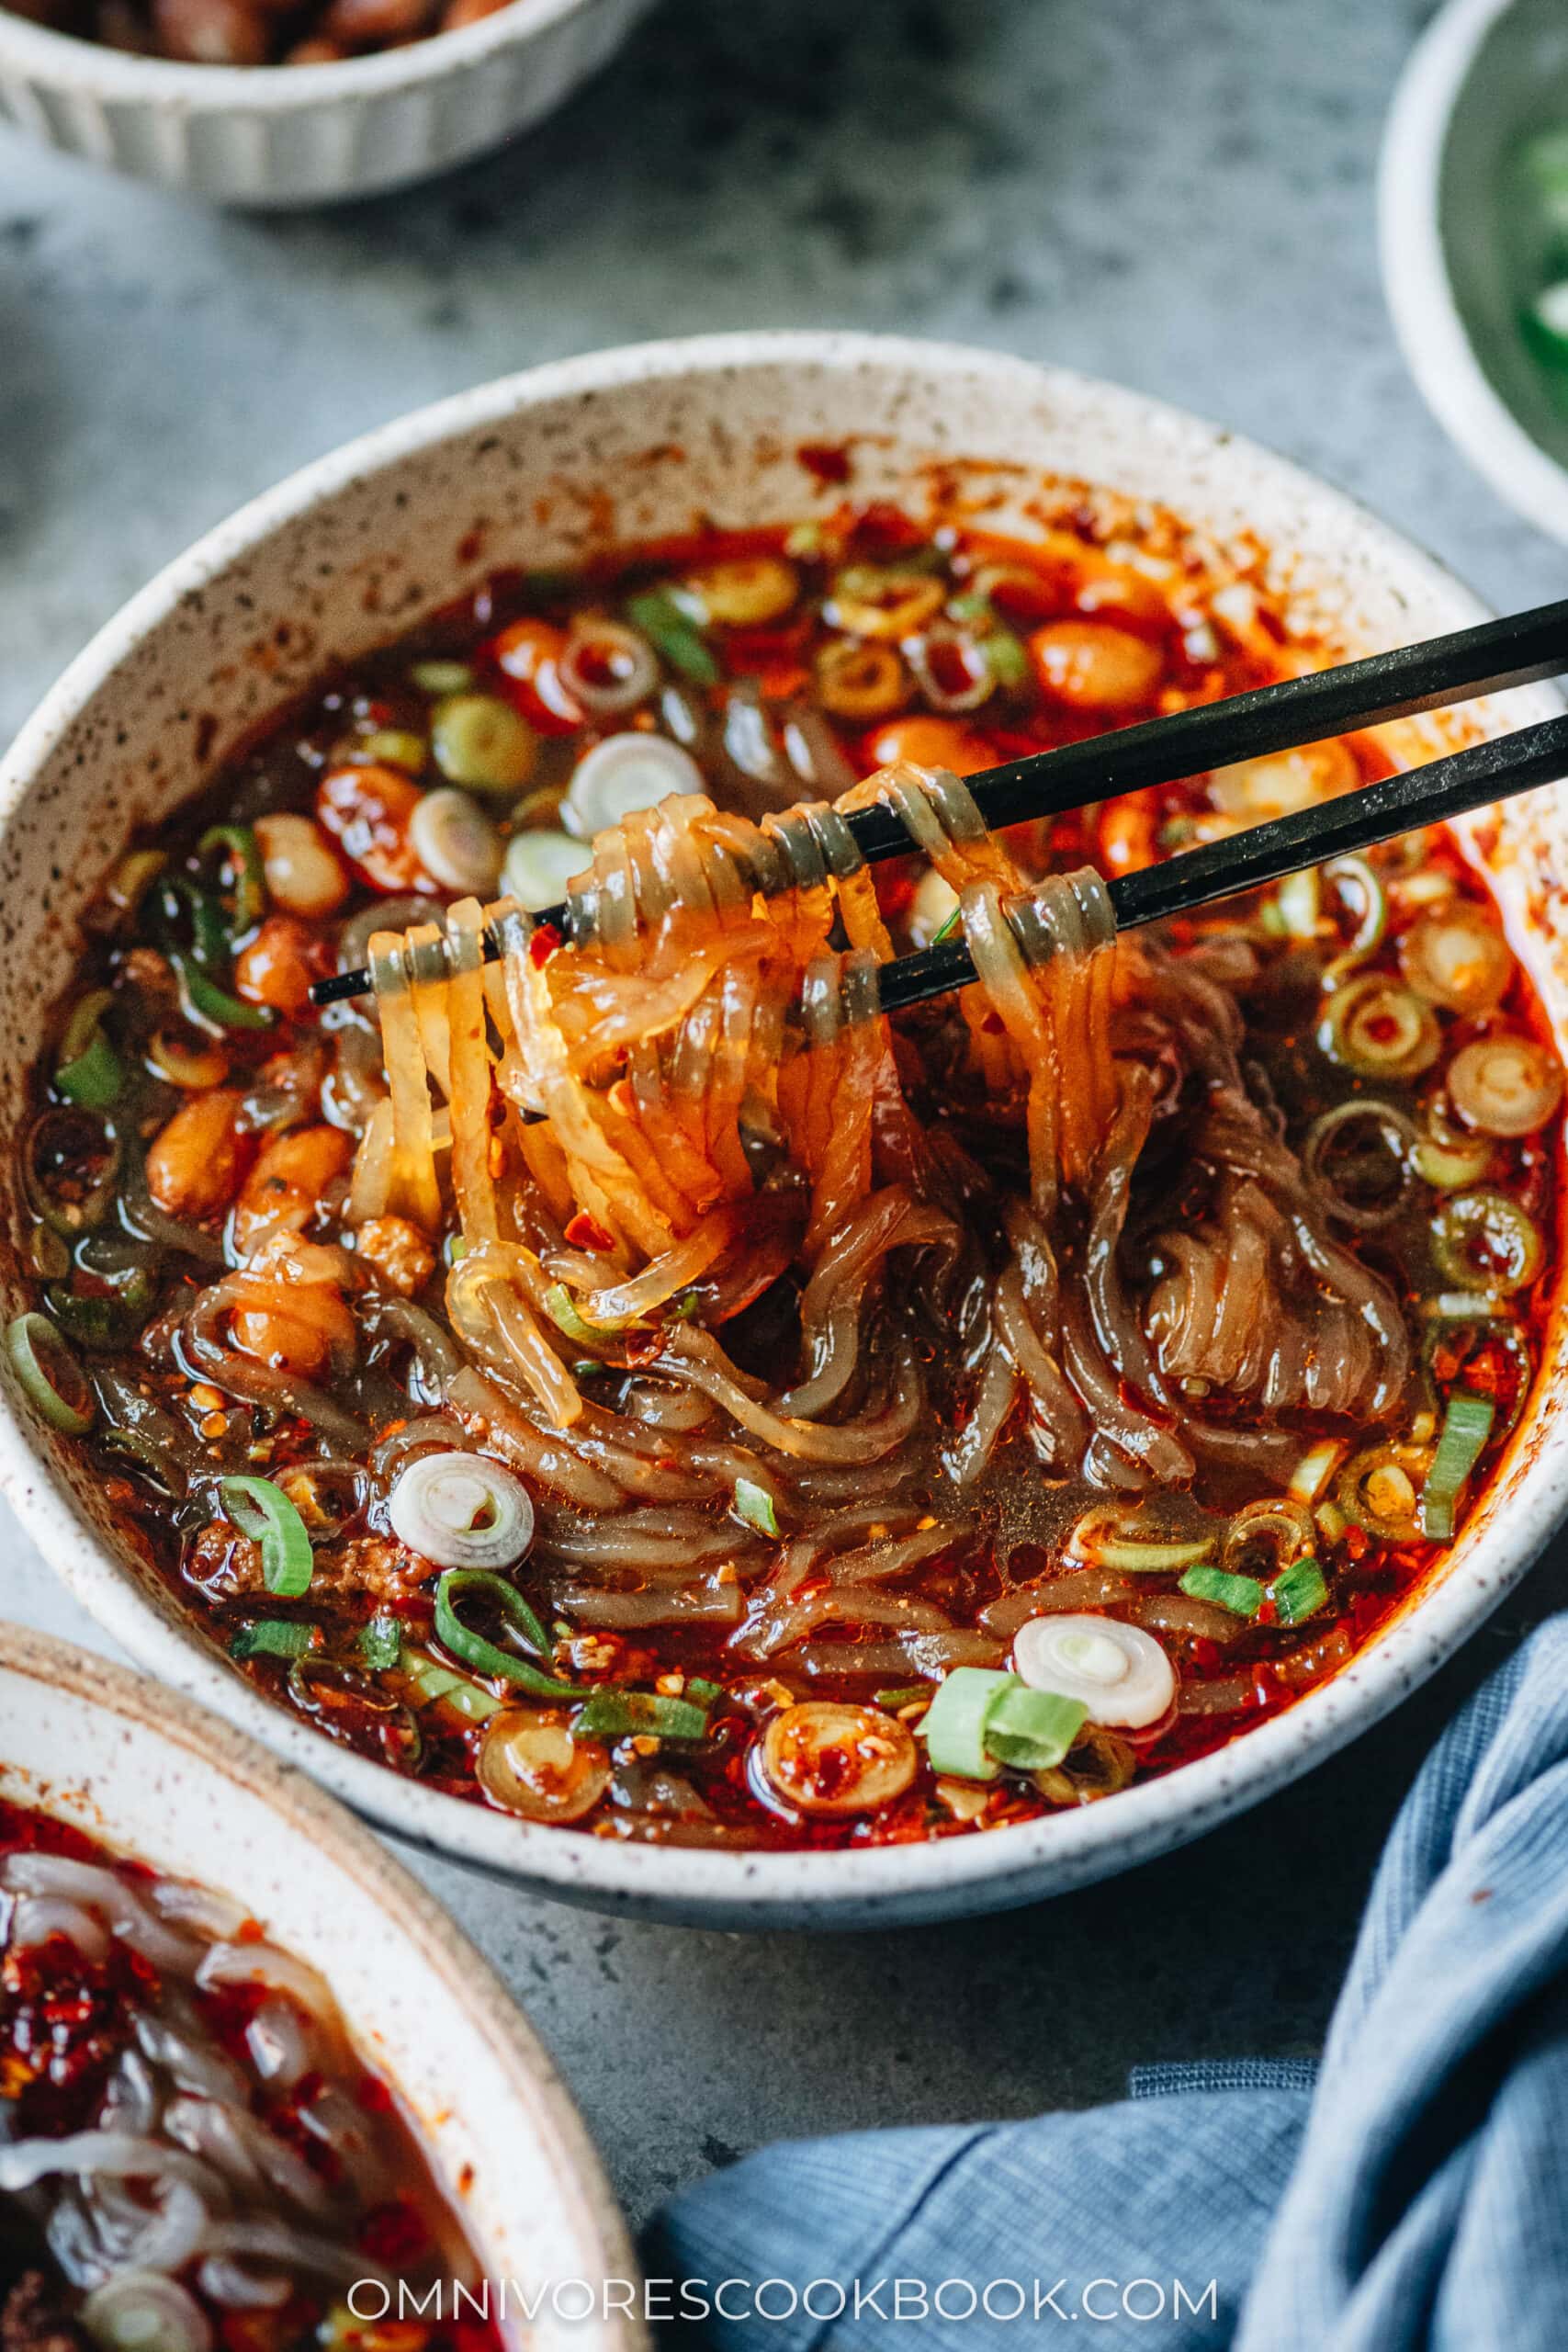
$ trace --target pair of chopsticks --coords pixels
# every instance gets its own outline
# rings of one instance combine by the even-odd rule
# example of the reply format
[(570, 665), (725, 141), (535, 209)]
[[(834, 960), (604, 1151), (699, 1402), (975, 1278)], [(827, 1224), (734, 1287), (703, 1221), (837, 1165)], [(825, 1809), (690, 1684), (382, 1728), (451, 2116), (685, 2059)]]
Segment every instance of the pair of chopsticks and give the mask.
[[(997, 766), (965, 779), (988, 828), (995, 830), (1527, 684), (1568, 672), (1568, 599)], [(1303, 810), (1257, 825), (1112, 880), (1108, 889), (1119, 930), (1176, 916), (1430, 824), (1442, 821), (1568, 776), (1568, 714), (1473, 746)], [(964, 941), (956, 935), (881, 968), (879, 1009), (889, 1014), (970, 983), (976, 975)], [(847, 820), (867, 865), (910, 853), (909, 836), (895, 811), (878, 804)], [(321, 1007), (368, 992), (371, 974), (360, 967), (319, 982), (310, 992)], [(571, 937), (564, 904), (534, 918)], [(498, 959), (499, 943), (485, 933), (486, 960)]]

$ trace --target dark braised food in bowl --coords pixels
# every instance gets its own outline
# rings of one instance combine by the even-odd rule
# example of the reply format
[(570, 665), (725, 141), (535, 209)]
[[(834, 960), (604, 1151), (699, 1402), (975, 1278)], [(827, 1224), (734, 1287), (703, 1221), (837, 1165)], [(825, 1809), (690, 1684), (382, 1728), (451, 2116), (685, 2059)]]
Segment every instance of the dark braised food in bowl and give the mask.
[[(18, 1172), (32, 1298), (9, 1330), (11, 1363), (35, 1406), (92, 1457), (122, 1532), (244, 1673), (327, 1736), (456, 1796), (599, 1837), (726, 1847), (829, 1847), (963, 1836), (1099, 1800), (1222, 1745), (1338, 1671), (1429, 1577), (1494, 1471), (1532, 1384), (1555, 1270), (1562, 1069), (1483, 885), (1446, 835), (1416, 836), (1147, 934), (1113, 938), (1103, 879), (1388, 772), (1407, 748), (1396, 729), (1321, 743), (989, 836), (963, 779), (994, 763), (1322, 663), (1257, 548), (1220, 549), (1162, 514), (1065, 490), (1029, 539), (867, 505), (797, 526), (631, 548), (576, 573), (508, 573), (276, 715), (167, 826), (130, 846), (90, 909), (80, 969), (37, 1078)], [(979, 982), (888, 1023), (875, 1012), (876, 966), (962, 925)], [(867, 872), (840, 813), (880, 799), (908, 829), (908, 857)], [(375, 996), (315, 1013), (312, 981), (368, 963)], [(533, 919), (570, 893), (569, 936)]]

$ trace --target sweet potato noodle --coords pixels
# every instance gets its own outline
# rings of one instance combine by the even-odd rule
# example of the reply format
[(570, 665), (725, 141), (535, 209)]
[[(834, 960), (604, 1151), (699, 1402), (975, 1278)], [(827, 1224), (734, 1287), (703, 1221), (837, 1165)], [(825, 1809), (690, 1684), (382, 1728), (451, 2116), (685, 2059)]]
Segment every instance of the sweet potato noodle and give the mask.
[[(10, 1329), (12, 1364), (40, 1411), (95, 1452), (118, 1520), (248, 1674), (332, 1736), (448, 1792), (604, 1836), (712, 1845), (829, 1845), (964, 1834), (1099, 1798), (1213, 1747), (1341, 1667), (1440, 1555), (1498, 1458), (1532, 1381), (1551, 1286), (1561, 1069), (1494, 912), (1448, 841), (1426, 835), (1157, 932), (1114, 937), (1106, 877), (1387, 771), (1398, 734), (1316, 745), (991, 836), (964, 777), (991, 761), (1322, 661), (1247, 575), (1156, 515), (1107, 526), (1089, 504), (1024, 545), (849, 507), (829, 525), (637, 553), (584, 574), (507, 580), (339, 676), (238, 752), (197, 808), (127, 854), (96, 906), (21, 1155), (34, 1303)], [(977, 982), (889, 1023), (879, 1012), (878, 969), (947, 927), (964, 931)], [(846, 818), (878, 801), (897, 813), (909, 854), (867, 872)], [(311, 1015), (310, 978), (365, 962), (374, 1000)]]
[[(478, 2287), (478, 2267), (389, 2090), (354, 2052), (328, 1984), (226, 1896), (119, 1861), (47, 1816), (0, 1804), (0, 2207), (5, 2218), (0, 2318), (7, 2346), (208, 2352), (219, 2343), (273, 2352), (301, 2344), (346, 2340), (358, 2326), (346, 2298), (358, 2280), (423, 2291), (438, 2278)], [(469, 2312), (454, 2327), (450, 2286), (432, 2318), (399, 2324), (402, 2352), (499, 2352), (500, 2334)]]

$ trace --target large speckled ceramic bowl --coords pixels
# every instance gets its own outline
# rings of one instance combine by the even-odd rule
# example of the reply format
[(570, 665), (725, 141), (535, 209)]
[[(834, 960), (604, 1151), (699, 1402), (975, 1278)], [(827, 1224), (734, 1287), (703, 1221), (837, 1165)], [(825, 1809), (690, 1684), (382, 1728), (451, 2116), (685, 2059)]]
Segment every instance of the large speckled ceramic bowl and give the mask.
[[(334, 659), (380, 643), (503, 563), (569, 563), (616, 539), (684, 531), (704, 515), (736, 526), (825, 511), (841, 496), (798, 453), (851, 439), (854, 493), (922, 502), (971, 495), (997, 527), (1021, 525), (1047, 476), (1095, 483), (1172, 508), (1218, 538), (1259, 537), (1308, 627), (1355, 653), (1472, 622), (1480, 608), (1441, 569), (1342, 497), (1256, 447), (1131, 392), (992, 355), (854, 335), (747, 335), (606, 353), (491, 385), (388, 428), (310, 469), (220, 527), (141, 594), (69, 670), (0, 766), (0, 1084), (13, 1126), (48, 1002), (65, 986), (74, 951), (74, 918), (134, 819), (156, 818), (187, 793), (223, 747)], [(15, 1403), (0, 1419), (0, 1479), (43, 1553), (122, 1645), (398, 1832), (575, 1901), (712, 1924), (857, 1925), (918, 1919), (1014, 1905), (1130, 1866), (1254, 1803), (1369, 1724), (1439, 1664), (1518, 1578), (1557, 1520), (1568, 1490), (1568, 1419), (1552, 1425), (1567, 1376), (1559, 1325), (1541, 1384), (1497, 1477), (1442, 1568), (1348, 1670), (1219, 1753), (1082, 1811), (976, 1836), (863, 1851), (771, 1854), (662, 1849), (526, 1824), (394, 1778), (265, 1702), (121, 1549), (87, 1465)], [(1568, 1025), (1568, 820), (1557, 797), (1538, 796), (1468, 830), (1563, 1044)], [(1544, 688), (1472, 711), (1465, 725), (1493, 730), (1558, 707)], [(1432, 751), (1459, 740), (1461, 721), (1423, 722)], [(9, 1183), (11, 1136), (0, 1136), (0, 1183)]]
[[(402, 2095), (435, 2172), (458, 2211), (493, 2294), (505, 2280), (509, 2330), (521, 2305), (531, 2309), (527, 2352), (639, 2352), (645, 2331), (615, 2307), (637, 2276), (625, 2228), (569, 2094), (502, 1985), (429, 1896), (344, 1810), (255, 1744), (157, 1685), (57, 1641), (0, 1623), (0, 1797), (66, 1820), (119, 1854), (236, 1897), (276, 1942), (310, 1963), (329, 1981), (359, 2051)], [(591, 2317), (581, 2281), (600, 2305)]]

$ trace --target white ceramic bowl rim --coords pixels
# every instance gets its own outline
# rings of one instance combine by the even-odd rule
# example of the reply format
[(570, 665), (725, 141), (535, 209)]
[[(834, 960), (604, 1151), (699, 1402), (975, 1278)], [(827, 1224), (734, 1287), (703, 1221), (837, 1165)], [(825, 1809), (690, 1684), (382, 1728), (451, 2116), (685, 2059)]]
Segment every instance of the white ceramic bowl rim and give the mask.
[[(728, 1852), (623, 1843), (526, 1823), (420, 1786), (328, 1741), (243, 1681), (196, 1632), (160, 1617), (40, 1467), (7, 1398), (0, 1397), (0, 1479), (38, 1547), (111, 1635), (146, 1665), (260, 1737), (385, 1828), (429, 1849), (598, 1906), (748, 1924), (820, 1924), (999, 1907), (1106, 1874), (1196, 1836), (1319, 1762), (1387, 1712), (1456, 1648), (1524, 1573), (1556, 1522), (1559, 1502), (1537, 1458), (1528, 1493), (1510, 1508), (1506, 1537), (1492, 1523), (1469, 1550), (1463, 1572), (1447, 1576), (1338, 1676), (1216, 1752), (1101, 1804), (977, 1835), (838, 1852)], [(1037, 396), (1053, 390), (1114, 414), (1129, 432), (1158, 442), (1176, 485), (1182, 468), (1223, 454), (1285, 488), (1401, 580), (1419, 580), (1461, 626), (1486, 609), (1444, 569), (1353, 502), (1269, 452), (1155, 400), (1063, 370), (971, 348), (868, 334), (784, 332), (710, 336), (626, 347), (543, 367), (445, 400), (337, 449), (243, 508), (172, 563), (107, 623), (45, 698), (0, 765), (0, 830), (7, 824), (53, 745), (119, 662), (186, 599), (293, 517), (426, 447), (524, 415), (546, 402), (682, 377), (716, 377), (765, 365), (825, 371), (896, 370), (933, 384), (985, 376)]]
[[(319, 1851), (359, 1884), (445, 1989), (445, 1997), (472, 2024), (511, 2099), (525, 2111), (541, 2158), (579, 2201), (582, 2221), (604, 2256), (606, 2278), (637, 2279), (629, 2234), (593, 2145), (554, 2064), (503, 1984), (437, 1903), (394, 1857), (335, 1801), (249, 1736), (231, 1734), (201, 1707), (100, 1656), (0, 1619), (0, 1672), (43, 1684), (53, 1700), (102, 1711), (150, 1733), (159, 1743), (182, 1752), (186, 1770), (258, 1796), (288, 1831), (299, 1861)], [(51, 1792), (72, 1789), (68, 1774), (41, 1773), (7, 1747), (6, 1726), (0, 1723), (0, 1765), (18, 1767), (39, 1787), (20, 1798), (51, 1814)], [(634, 2350), (647, 2339), (636, 2321), (605, 2322), (594, 2340)], [(149, 1859), (117, 1836), (111, 1804), (104, 1825), (85, 1824), (116, 1854), (133, 1860)], [(396, 2062), (378, 2055), (372, 2062), (397, 2075)], [(231, 1891), (246, 1894), (242, 1873)]]
[(1516, 0), (1451, 0), (1427, 28), (1413, 52), (1396, 90), (1384, 134), (1378, 180), (1379, 238), (1385, 297), (1405, 361), (1430, 409), (1484, 479), (1526, 518), (1560, 539), (1568, 540), (1568, 472), (1532, 438), (1494, 386), (1481, 364), (1454, 296), (1441, 228), (1441, 180), (1450, 124), (1481, 46)]
[(274, 115), (356, 94), (392, 94), (449, 67), (479, 62), (500, 49), (511, 48), (594, 5), (594, 0), (508, 0), (508, 5), (479, 22), (373, 54), (315, 65), (243, 67), (197, 64), (136, 55), (40, 25), (0, 8), (0, 51), (40, 79), (90, 93), (105, 103), (156, 100), (191, 113), (216, 111)]

